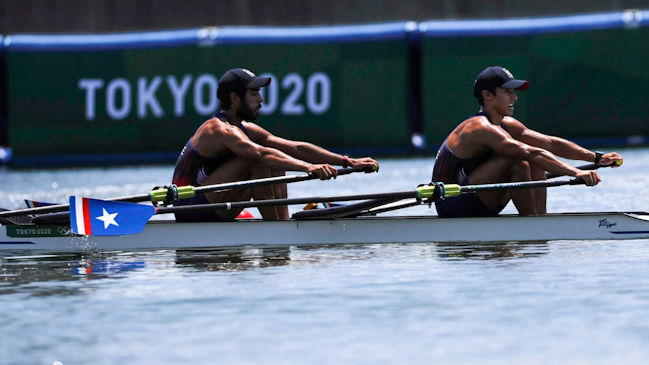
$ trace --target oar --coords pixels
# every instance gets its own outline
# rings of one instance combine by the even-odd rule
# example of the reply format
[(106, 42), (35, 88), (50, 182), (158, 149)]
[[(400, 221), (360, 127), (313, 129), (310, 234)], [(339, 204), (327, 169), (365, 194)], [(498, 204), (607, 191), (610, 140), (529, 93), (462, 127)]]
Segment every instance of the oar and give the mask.
[[(618, 166), (622, 165), (622, 161), (617, 161), (613, 163), (606, 165), (597, 164), (593, 163), (575, 167), (581, 170), (594, 170), (605, 167), (609, 167)], [(556, 174), (546, 173), (546, 179), (550, 179), (562, 176), (565, 176), (560, 174)]]
[[(222, 191), (246, 187), (298, 182), (302, 181), (318, 179), (319, 177), (314, 174), (307, 174), (303, 175), (295, 175), (274, 177), (241, 181), (211, 185), (197, 187), (187, 186), (177, 187), (175, 193), (172, 188), (166, 187), (153, 190), (146, 194), (105, 199), (107, 201), (132, 202), (142, 202), (146, 201), (157, 202), (165, 201), (170, 191), (178, 199), (185, 199), (193, 197), (197, 193), (204, 193), (218, 191)], [(0, 218), (34, 214), (41, 214), (66, 211), (70, 208), (69, 204), (55, 205), (6, 211), (0, 212)], [(356, 172), (367, 172), (367, 169), (359, 168), (344, 168), (336, 170), (338, 176), (345, 175)], [(376, 167), (370, 170), (375, 171)]]
[(381, 213), (391, 211), (412, 207), (420, 204), (420, 202), (413, 200), (409, 200), (400, 203), (396, 202), (391, 204), (387, 204), (382, 206), (378, 206), (361, 213), (359, 216), (371, 215), (375, 215)]
[(396, 201), (400, 201), (402, 199), (373, 199), (371, 200), (365, 200), (361, 202), (322, 209), (312, 209), (300, 211), (292, 215), (292, 218), (296, 220), (303, 220), (329, 218), (353, 217), (358, 215), (367, 210), (378, 206), (382, 206)]
[(568, 185), (576, 185), (585, 184), (584, 180), (580, 179), (573, 179), (569, 180), (546, 181), (544, 180), (538, 181), (514, 182), (510, 183), (483, 184), (479, 185), (470, 185), (442, 184), (441, 185), (444, 190), (440, 194), (444, 196), (445, 198), (458, 196), (464, 193), (473, 193), (489, 191), (506, 190), (529, 188), (552, 187)]
[(549, 187), (568, 185), (577, 185), (586, 183), (581, 179), (573, 179), (569, 180), (549, 181), (533, 181), (475, 185), (465, 185), (434, 183), (430, 185), (421, 185), (414, 190), (397, 192), (385, 193), (364, 194), (324, 197), (313, 197), (278, 199), (236, 202), (215, 203), (172, 207), (159, 207), (155, 209), (156, 214), (160, 214), (180, 212), (222, 210), (240, 209), (254, 207), (302, 204), (314, 202), (350, 201), (357, 200), (380, 199), (406, 199), (410, 198), (439, 200), (443, 198), (455, 197), (465, 193), (474, 193), (488, 191), (507, 190), (528, 188)]
[(428, 185), (422, 185), (413, 190), (396, 192), (322, 197), (318, 196), (312, 197), (250, 201), (227, 202), (185, 206), (169, 207), (158, 207), (136, 204), (75, 197), (70, 198), (72, 208), (70, 216), (72, 231), (76, 233), (88, 235), (116, 235), (137, 233), (141, 232), (145, 224), (153, 215), (170, 213), (242, 209), (247, 208), (311, 203), (316, 202), (348, 201), (374, 199), (389, 199), (396, 200), (414, 198), (419, 200), (426, 199), (433, 201), (458, 196), (465, 193), (474, 193), (482, 191), (488, 191), (584, 184), (584, 180), (578, 179), (554, 181), (535, 181), (462, 186), (454, 184), (432, 183)]
[[(558, 186), (569, 184), (584, 184), (583, 180), (575, 180), (548, 182), (543, 180), (517, 183), (493, 184), (475, 185), (463, 186), (451, 184), (442, 185), (440, 188), (446, 190), (442, 193), (445, 198), (457, 196), (462, 193), (475, 193), (481, 191), (489, 191), (505, 189), (511, 189)], [(420, 204), (420, 202), (411, 200), (403, 203), (394, 204), (398, 199), (384, 204), (385, 200), (376, 200), (374, 206), (372, 200), (358, 205), (365, 208), (351, 213), (350, 216), (367, 215), (375, 215), (379, 213), (407, 208)], [(321, 209), (313, 214), (317, 216), (326, 216), (328, 210), (335, 213), (338, 208), (330, 208), (326, 209)], [(294, 213), (293, 217), (299, 219), (310, 215), (309, 211)], [(597, 168), (594, 164), (588, 165), (580, 166), (581, 169), (592, 169)], [(558, 177), (559, 175), (549, 177)]]

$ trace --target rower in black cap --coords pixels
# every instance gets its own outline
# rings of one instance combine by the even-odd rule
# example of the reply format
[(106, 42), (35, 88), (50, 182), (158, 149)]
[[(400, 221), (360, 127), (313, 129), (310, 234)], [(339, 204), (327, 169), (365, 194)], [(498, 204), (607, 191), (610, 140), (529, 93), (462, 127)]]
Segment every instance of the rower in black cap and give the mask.
[[(606, 165), (621, 163), (622, 157), (615, 152), (607, 153), (593, 152), (562, 138), (546, 135), (530, 129), (513, 117), (514, 105), (517, 100), (516, 90), (526, 90), (530, 84), (524, 80), (517, 80), (505, 67), (493, 66), (482, 71), (475, 80), (473, 92), (481, 107), (480, 111), (459, 124), (444, 141), (438, 152), (433, 171), (433, 181), (464, 185), (543, 180), (547, 172), (581, 178), (591, 187), (601, 181), (597, 172), (580, 170), (559, 160), (556, 156), (574, 160), (581, 160)], [(547, 213), (546, 204), (546, 188), (505, 191), (483, 192), (475, 194), (466, 194), (436, 202), (437, 213), (442, 217), (497, 216), (511, 199), (521, 215), (539, 215)]]
[[(331, 152), (307, 142), (292, 141), (275, 136), (263, 128), (253, 122), (257, 119), (263, 101), (259, 89), (270, 85), (271, 79), (267, 77), (258, 77), (249, 70), (242, 68), (228, 70), (219, 80), (217, 96), (221, 103), (221, 111), (200, 126), (186, 144), (177, 160), (172, 183), (181, 186), (190, 185), (194, 186), (218, 184), (228, 182), (284, 175), (286, 171), (299, 171), (312, 173), (323, 179), (329, 179), (336, 176), (337, 171), (332, 165), (359, 168), (375, 166), (378, 171), (378, 163), (371, 158), (351, 158)], [(288, 197), (286, 184), (277, 184), (234, 189), (228, 191), (199, 194), (192, 198), (178, 201), (175, 205), (187, 205), (234, 201), (275, 199)], [(211, 221), (232, 220), (239, 214), (240, 210), (188, 213), (176, 213), (176, 220), (181, 221)], [(288, 220), (288, 210), (286, 206), (258, 208), (262, 216), (265, 220)]]

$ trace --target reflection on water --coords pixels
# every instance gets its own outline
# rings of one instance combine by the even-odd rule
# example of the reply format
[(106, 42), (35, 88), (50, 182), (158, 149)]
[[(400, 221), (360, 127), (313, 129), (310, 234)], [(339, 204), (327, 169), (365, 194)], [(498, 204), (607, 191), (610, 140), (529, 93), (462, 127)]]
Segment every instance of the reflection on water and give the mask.
[(214, 271), (239, 271), (276, 266), (286, 265), (290, 263), (290, 248), (261, 248), (248, 247), (244, 248), (227, 248), (195, 251), (183, 250), (176, 251), (171, 250), (151, 252), (69, 253), (29, 254), (29, 250), (12, 253), (6, 251), (0, 259), (0, 295), (22, 291), (37, 295), (52, 295), (73, 294), (82, 290), (82, 286), (69, 285), (70, 282), (103, 279), (118, 279), (139, 271), (145, 271), (145, 275), (155, 275), (157, 270), (167, 271), (175, 269), (181, 270)]
[(115, 278), (123, 273), (140, 269), (145, 267), (145, 262), (136, 258), (117, 258), (98, 253), (92, 255), (79, 253), (49, 253), (40, 255), (6, 255), (0, 261), (0, 295), (14, 293), (22, 289), (36, 295), (51, 295), (74, 294), (78, 288), (66, 286), (66, 282), (78, 280), (90, 280), (110, 277)]
[(201, 271), (237, 271), (276, 266), (288, 265), (291, 260), (290, 255), (291, 251), (289, 247), (271, 248), (259, 248), (247, 247), (245, 248), (225, 248), (206, 250), (177, 250), (175, 262), (179, 267), (189, 267)]
[(451, 261), (473, 259), (471, 260), (514, 259), (526, 257), (533, 257), (543, 255), (549, 253), (549, 246), (547, 241), (531, 241), (527, 242), (503, 242), (481, 243), (469, 243), (465, 242), (451, 243), (436, 243), (438, 258)]
[[(647, 317), (649, 282), (645, 274), (649, 253), (648, 240), (629, 242), (576, 241), (477, 243), (410, 243), (238, 248), (192, 251), (156, 250), (125, 252), (38, 255), (26, 251), (0, 254), (0, 333), (6, 334), (0, 344), (0, 359), (7, 358), (10, 364), (54, 363), (82, 363), (89, 358), (109, 359), (105, 363), (124, 363), (125, 349), (131, 363), (212, 363), (214, 358), (225, 364), (290, 363), (391, 363), (395, 364), (454, 363), (454, 358), (464, 359), (460, 363), (480, 363), (484, 354), (505, 359), (481, 363), (525, 363), (530, 353), (548, 354), (534, 363), (561, 363), (600, 364), (617, 363), (612, 357), (601, 361), (562, 361), (567, 351), (594, 360), (609, 350), (624, 363), (644, 363), (647, 353), (643, 341), (649, 330), (642, 320)], [(343, 349), (347, 353), (379, 354), (369, 359), (331, 358), (331, 349)], [(424, 351), (422, 356), (404, 359), (401, 354)], [(597, 337), (588, 337), (598, 328), (604, 328)], [(259, 351), (249, 351), (252, 342)], [(470, 347), (476, 355), (465, 355)], [(169, 355), (167, 349), (181, 349)]]
[[(25, 253), (7, 254), (0, 260), (0, 295), (21, 291), (39, 295), (72, 294), (83, 286), (72, 286), (65, 284), (72, 281), (123, 278), (134, 272), (145, 271), (145, 275), (155, 275), (158, 268), (166, 273), (170, 270), (221, 271), (241, 271), (301, 263), (313, 263), (326, 261), (355, 260), (369, 260), (381, 252), (380, 256), (393, 255), (392, 260), (403, 260), (398, 251), (405, 251), (412, 255), (413, 244), (398, 243), (387, 245), (320, 245), (316, 246), (219, 248), (202, 250), (168, 250), (149, 252), (73, 253), (30, 255)], [(545, 241), (537, 242), (455, 243), (418, 244), (419, 248), (413, 251), (437, 260), (450, 261), (475, 260), (508, 260), (543, 255), (549, 253), (549, 244)]]
[(6, 294), (14, 292), (16, 287), (34, 282), (63, 281), (75, 280), (70, 271), (70, 263), (78, 259), (81, 256), (77, 254), (49, 254), (45, 255), (38, 255), (6, 256), (0, 262), (0, 294)]
[(145, 267), (145, 261), (128, 261), (83, 259), (78, 261), (78, 267), (72, 267), (72, 273), (78, 275), (85, 275), (94, 278), (112, 276), (119, 273), (140, 269)]

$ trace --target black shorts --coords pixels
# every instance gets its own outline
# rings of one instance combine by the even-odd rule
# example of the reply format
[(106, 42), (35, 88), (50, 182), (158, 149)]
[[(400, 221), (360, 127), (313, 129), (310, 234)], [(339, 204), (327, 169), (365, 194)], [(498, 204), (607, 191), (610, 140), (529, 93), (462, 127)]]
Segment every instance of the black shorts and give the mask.
[[(493, 209), (487, 207), (475, 193), (466, 193), (459, 196), (435, 202), (438, 216), (444, 218), (471, 217), (491, 217), (498, 216), (504, 207), (504, 206)], [(461, 171), (459, 175), (459, 185), (468, 185), (468, 180), (464, 171)]]

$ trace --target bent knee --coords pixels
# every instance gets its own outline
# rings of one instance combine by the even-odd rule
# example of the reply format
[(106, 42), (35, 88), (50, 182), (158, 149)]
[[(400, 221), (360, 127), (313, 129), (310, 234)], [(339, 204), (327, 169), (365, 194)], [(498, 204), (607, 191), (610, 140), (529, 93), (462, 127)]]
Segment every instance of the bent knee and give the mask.
[(529, 162), (524, 160), (520, 160), (516, 161), (513, 161), (511, 165), (511, 169), (515, 170), (526, 171), (531, 171), (531, 166)]
[(541, 180), (546, 179), (546, 171), (537, 165), (533, 163), (529, 163), (530, 168), (530, 172), (532, 179), (537, 180)]
[(532, 169), (529, 162), (527, 161), (521, 160), (517, 160), (519, 161), (512, 161), (512, 162), (509, 169), (511, 176), (522, 177), (526, 178), (531, 177)]
[(505, 170), (512, 172), (526, 173), (530, 173), (534, 169), (534, 165), (525, 160), (514, 159), (503, 156), (498, 156), (493, 159), (495, 165), (504, 167)]
[(271, 177), (272, 173), (271, 169), (264, 165), (260, 163), (253, 163), (251, 162), (249, 166), (249, 171), (251, 172), (251, 176), (256, 177), (254, 178)]
[(269, 177), (274, 177), (283, 176), (286, 174), (284, 170), (280, 170), (272, 169), (260, 163), (254, 163), (250, 165), (251, 176), (258, 178)]

